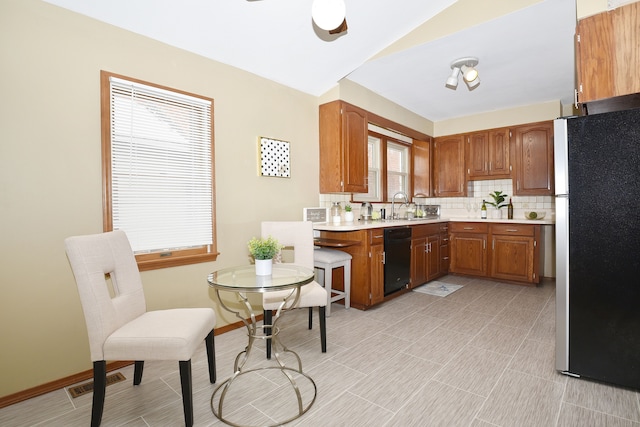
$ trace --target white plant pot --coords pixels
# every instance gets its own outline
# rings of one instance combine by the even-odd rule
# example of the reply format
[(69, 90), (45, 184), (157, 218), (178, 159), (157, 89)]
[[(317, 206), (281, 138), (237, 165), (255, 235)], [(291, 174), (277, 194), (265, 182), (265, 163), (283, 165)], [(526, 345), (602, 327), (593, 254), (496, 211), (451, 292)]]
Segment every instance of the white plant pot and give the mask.
[(256, 275), (261, 276), (268, 276), (272, 274), (273, 259), (264, 260), (260, 260), (256, 259), (255, 262)]
[(502, 217), (502, 210), (500, 209), (493, 209), (492, 216), (495, 219), (501, 219)]
[(344, 216), (345, 218), (345, 222), (353, 222), (354, 220), (354, 214), (351, 210), (350, 212), (345, 212)]

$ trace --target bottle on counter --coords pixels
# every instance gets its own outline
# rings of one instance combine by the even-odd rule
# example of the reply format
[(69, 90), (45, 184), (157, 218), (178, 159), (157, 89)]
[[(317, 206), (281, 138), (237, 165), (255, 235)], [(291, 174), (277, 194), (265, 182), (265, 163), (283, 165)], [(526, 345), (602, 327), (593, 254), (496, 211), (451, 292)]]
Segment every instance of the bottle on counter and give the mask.
[(331, 208), (330, 213), (332, 220), (332, 222), (336, 224), (341, 222), (341, 212), (342, 210), (340, 205), (338, 202), (334, 202)]
[(483, 201), (481, 209), (481, 219), (487, 219), (487, 212), (486, 203), (484, 199), (483, 200)]
[(508, 206), (508, 219), (513, 219), (513, 206), (511, 198), (510, 198)]

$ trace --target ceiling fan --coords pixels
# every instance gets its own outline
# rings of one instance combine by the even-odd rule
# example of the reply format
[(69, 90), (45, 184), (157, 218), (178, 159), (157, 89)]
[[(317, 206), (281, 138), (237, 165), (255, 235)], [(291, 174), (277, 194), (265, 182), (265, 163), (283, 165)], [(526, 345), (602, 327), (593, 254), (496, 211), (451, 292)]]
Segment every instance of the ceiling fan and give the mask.
[(347, 30), (348, 28), (346, 20), (346, 8), (344, 0), (314, 0), (312, 4), (312, 17), (315, 24), (322, 29), (329, 32), (329, 34), (338, 34)]
[[(347, 31), (348, 27), (346, 19), (346, 8), (344, 0), (314, 0), (312, 4), (312, 18), (315, 25), (319, 28), (333, 35)], [(246, 0), (249, 1), (257, 1), (255, 0)]]

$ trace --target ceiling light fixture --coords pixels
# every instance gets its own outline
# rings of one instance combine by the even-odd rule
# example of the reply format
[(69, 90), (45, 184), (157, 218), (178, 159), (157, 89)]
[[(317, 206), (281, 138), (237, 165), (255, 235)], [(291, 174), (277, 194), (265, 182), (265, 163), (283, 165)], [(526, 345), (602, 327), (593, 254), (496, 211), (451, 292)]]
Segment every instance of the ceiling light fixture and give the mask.
[(475, 68), (480, 60), (474, 57), (466, 57), (453, 61), (451, 64), (452, 71), (451, 75), (447, 78), (445, 86), (455, 90), (458, 84), (459, 76), (462, 73), (465, 82), (470, 90), (478, 86), (480, 82), (478, 72)]
[(345, 21), (346, 11), (344, 0), (314, 0), (312, 6), (312, 19), (319, 28), (328, 31), (334, 30), (342, 26), (343, 22)]

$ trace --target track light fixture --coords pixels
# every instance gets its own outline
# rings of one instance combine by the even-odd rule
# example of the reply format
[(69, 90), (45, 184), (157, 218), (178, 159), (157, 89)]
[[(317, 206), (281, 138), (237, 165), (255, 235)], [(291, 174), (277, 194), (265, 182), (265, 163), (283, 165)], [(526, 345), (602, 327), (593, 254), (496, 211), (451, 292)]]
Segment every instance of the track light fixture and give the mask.
[(465, 57), (454, 61), (451, 64), (452, 71), (451, 75), (447, 78), (445, 86), (455, 90), (457, 87), (459, 79), (459, 75), (462, 73), (465, 82), (470, 90), (471, 90), (478, 86), (480, 82), (478, 72), (475, 68), (480, 60), (474, 57)]
[(326, 31), (331, 31), (342, 27), (345, 22), (346, 8), (344, 0), (314, 0), (312, 4), (312, 19), (318, 27)]

